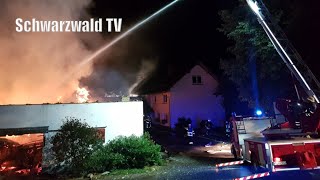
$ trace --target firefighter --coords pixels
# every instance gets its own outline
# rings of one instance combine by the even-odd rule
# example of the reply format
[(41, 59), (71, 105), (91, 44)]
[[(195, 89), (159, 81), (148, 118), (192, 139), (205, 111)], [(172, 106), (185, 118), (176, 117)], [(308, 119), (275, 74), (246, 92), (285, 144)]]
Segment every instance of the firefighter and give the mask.
[(305, 104), (306, 104), (306, 106), (307, 110), (304, 112), (308, 112), (312, 114), (313, 114), (317, 108), (317, 104), (314, 98), (315, 97), (308, 97)]
[(206, 136), (210, 136), (211, 135), (212, 127), (213, 129), (213, 124), (210, 119), (208, 119), (205, 124), (206, 132)]
[(148, 129), (152, 128), (151, 127), (151, 123), (152, 121), (150, 116), (146, 115), (144, 117), (145, 124), (145, 128)]
[(190, 145), (193, 144), (193, 139), (194, 131), (191, 124), (188, 124), (188, 127), (186, 128), (187, 132), (188, 141)]

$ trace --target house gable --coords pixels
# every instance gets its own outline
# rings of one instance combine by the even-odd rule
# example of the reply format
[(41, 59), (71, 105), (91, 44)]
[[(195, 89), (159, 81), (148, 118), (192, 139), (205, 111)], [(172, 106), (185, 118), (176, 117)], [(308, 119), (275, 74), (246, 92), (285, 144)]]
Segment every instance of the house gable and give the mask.
[(208, 119), (212, 120), (215, 126), (223, 126), (225, 118), (225, 112), (222, 104), (223, 100), (222, 96), (216, 96), (219, 84), (217, 78), (205, 67), (201, 63), (182, 73), (177, 72), (175, 76), (168, 78), (164, 75), (160, 80), (147, 81), (153, 85), (151, 89), (147, 88), (149, 90), (145, 94), (146, 99), (153, 110), (153, 116), (156, 123), (174, 128), (178, 118), (183, 117), (191, 119), (194, 127), (196, 128), (200, 121)]
[[(212, 76), (211, 73), (204, 68), (200, 65), (196, 65), (170, 88), (170, 92), (187, 92), (191, 90), (198, 91), (196, 92), (201, 93), (212, 94), (216, 92), (218, 87), (218, 82), (215, 77)], [(188, 89), (188, 91), (185, 90)]]
[(180, 117), (190, 118), (194, 127), (198, 127), (197, 126), (202, 120), (211, 119), (215, 126), (223, 126), (225, 118), (225, 112), (222, 104), (223, 100), (222, 96), (217, 96), (216, 93), (219, 85), (217, 80), (204, 68), (200, 65), (196, 65), (170, 88), (171, 99), (170, 100), (170, 117), (171, 127), (174, 128), (174, 125)]

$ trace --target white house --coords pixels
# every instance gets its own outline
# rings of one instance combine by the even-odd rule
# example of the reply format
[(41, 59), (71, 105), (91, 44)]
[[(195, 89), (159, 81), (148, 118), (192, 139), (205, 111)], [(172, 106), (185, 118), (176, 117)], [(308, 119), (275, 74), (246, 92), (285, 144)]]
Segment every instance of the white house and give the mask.
[(191, 118), (193, 127), (197, 127), (202, 120), (210, 119), (216, 127), (220, 127), (224, 126), (225, 118), (225, 111), (223, 105), (223, 97), (217, 94), (219, 84), (217, 80), (207, 69), (203, 64), (194, 66), (189, 72), (183, 74), (179, 77), (174, 77), (173, 83), (169, 83), (167, 88), (162, 84), (158, 90), (154, 89), (152, 93), (147, 93), (145, 94), (147, 101), (153, 110), (155, 122), (174, 129), (179, 117)]

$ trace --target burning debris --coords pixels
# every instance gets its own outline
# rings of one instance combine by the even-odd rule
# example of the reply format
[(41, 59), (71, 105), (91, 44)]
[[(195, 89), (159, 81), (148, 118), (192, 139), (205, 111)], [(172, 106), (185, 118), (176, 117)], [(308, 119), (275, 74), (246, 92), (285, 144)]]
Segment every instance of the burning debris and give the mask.
[(43, 138), (43, 134), (26, 134), (22, 135), (16, 135), (0, 137), (0, 175), (20, 175), (35, 174), (39, 174), (42, 170), (41, 166), (42, 158)]

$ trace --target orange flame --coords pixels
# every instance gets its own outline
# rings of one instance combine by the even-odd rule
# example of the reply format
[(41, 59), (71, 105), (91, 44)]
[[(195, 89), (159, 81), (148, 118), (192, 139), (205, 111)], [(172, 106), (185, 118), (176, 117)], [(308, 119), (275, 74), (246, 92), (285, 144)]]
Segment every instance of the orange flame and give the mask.
[(85, 88), (84, 87), (82, 88), (78, 87), (76, 93), (76, 97), (78, 102), (81, 103), (88, 102), (89, 98), (89, 91)]
[(58, 96), (60, 97), (57, 97), (57, 102), (61, 102), (62, 98), (62, 96)]

